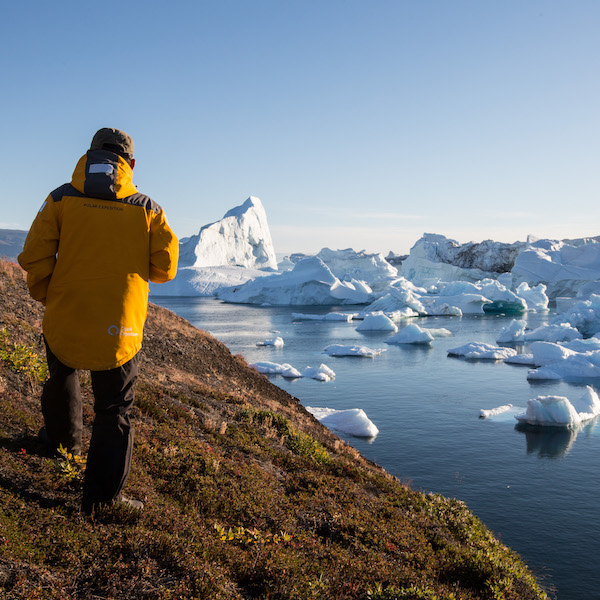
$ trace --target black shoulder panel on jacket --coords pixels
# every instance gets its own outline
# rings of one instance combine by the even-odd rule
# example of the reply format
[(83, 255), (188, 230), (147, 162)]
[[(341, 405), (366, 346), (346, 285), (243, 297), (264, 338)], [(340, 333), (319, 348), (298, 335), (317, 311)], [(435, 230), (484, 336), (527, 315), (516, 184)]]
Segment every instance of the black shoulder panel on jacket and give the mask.
[(85, 195), (80, 192), (69, 183), (67, 183), (52, 191), (50, 195), (55, 202), (59, 202), (64, 196), (79, 197), (85, 197)]
[(140, 193), (136, 193), (124, 198), (116, 200), (120, 202), (133, 205), (140, 206), (153, 211), (157, 214), (161, 212), (161, 207), (149, 197), (145, 195)]
[[(144, 194), (137, 193), (123, 198), (99, 198), (102, 199), (120, 203), (129, 204), (142, 207), (148, 210), (152, 210), (157, 214), (161, 212), (162, 209), (160, 205)], [(83, 198), (95, 198), (93, 196), (79, 192), (74, 186), (69, 183), (67, 183), (52, 191), (50, 195), (55, 202), (61, 201), (64, 196)]]

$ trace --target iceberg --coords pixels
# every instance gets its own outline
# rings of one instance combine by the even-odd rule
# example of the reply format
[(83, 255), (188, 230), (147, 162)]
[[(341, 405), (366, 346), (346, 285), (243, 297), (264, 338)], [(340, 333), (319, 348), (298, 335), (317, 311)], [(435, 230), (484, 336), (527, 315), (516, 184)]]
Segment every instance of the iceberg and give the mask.
[(328, 427), (356, 437), (363, 437), (372, 438), (378, 435), (379, 430), (371, 420), (367, 416), (363, 409), (355, 408), (356, 409), (339, 410), (328, 408), (306, 407), (306, 410), (312, 414), (315, 418)]
[(523, 282), (532, 285), (542, 283), (547, 285), (547, 295), (552, 299), (561, 296), (574, 297), (584, 284), (600, 279), (600, 238), (580, 238), (582, 239), (559, 241), (546, 239), (542, 240), (530, 241), (527, 248), (517, 256), (512, 270), (513, 284), (518, 285)]
[(363, 281), (353, 279), (350, 281), (338, 281), (333, 284), (330, 289), (329, 292), (333, 298), (336, 298), (347, 303), (358, 304), (364, 304), (370, 301), (372, 297), (372, 289)]
[(251, 196), (242, 205), (233, 208), (220, 220), (202, 227), (197, 235), (181, 241), (179, 263), (183, 267), (210, 267), (227, 265), (255, 269), (277, 269), (277, 262), (264, 208), (259, 198)]
[(426, 287), (431, 284), (440, 281), (476, 281), (491, 277), (495, 278), (500, 273), (510, 272), (518, 255), (527, 245), (523, 242), (516, 242), (512, 244), (506, 244), (487, 240), (480, 243), (470, 242), (466, 244), (461, 244), (442, 235), (425, 233), (411, 249), (408, 257), (402, 261), (400, 274), (417, 285)]
[(273, 339), (270, 339), (259, 342), (256, 343), (257, 346), (271, 346), (279, 348), (284, 346), (284, 340), (280, 337), (279, 336)]
[(529, 353), (519, 354), (505, 358), (504, 361), (505, 363), (530, 366), (535, 366), (533, 354)]
[(453, 356), (462, 357), (473, 360), (480, 360), (484, 359), (491, 360), (501, 360), (518, 355), (515, 349), (496, 346), (481, 342), (471, 342), (459, 347), (448, 350), (448, 355)]
[(386, 351), (385, 349), (372, 349), (365, 346), (353, 345), (345, 345), (333, 344), (324, 348), (323, 352), (335, 357), (348, 356), (352, 356), (372, 358), (372, 357), (377, 356)]
[(330, 269), (317, 257), (303, 259), (298, 262), (291, 271), (273, 274), (255, 280), (251, 280), (240, 286), (220, 290), (217, 295), (222, 300), (226, 302), (277, 306), (284, 305), (326, 305), (355, 304), (357, 299), (355, 289), (342, 285), (338, 278), (334, 276)]
[(369, 294), (374, 290), (381, 290), (387, 287), (391, 281), (397, 280), (398, 275), (398, 269), (390, 264), (381, 253), (370, 254), (363, 251), (356, 252), (351, 248), (335, 251), (324, 247), (316, 256), (324, 262), (338, 279), (343, 282), (362, 282)]
[[(388, 313), (392, 311), (409, 309), (420, 315), (449, 315), (460, 316), (464, 314), (483, 314), (487, 311), (508, 314), (520, 314), (530, 310), (542, 310), (543, 307), (547, 307), (548, 299), (545, 295), (543, 286), (538, 286), (534, 291), (524, 286), (520, 288), (521, 297), (496, 280), (486, 279), (471, 282), (463, 281), (438, 281), (427, 289), (417, 286), (406, 278), (402, 277), (390, 284), (387, 292), (367, 306), (366, 311), (381, 311)], [(528, 305), (526, 297), (532, 302), (532, 307)]]
[(480, 418), (485, 419), (490, 418), (509, 411), (513, 409), (513, 404), (506, 404), (508, 405), (503, 405), (495, 408), (486, 410), (481, 408), (479, 416)]
[(335, 378), (335, 372), (322, 363), (318, 368), (307, 366), (302, 373), (291, 365), (287, 363), (280, 364), (268, 361), (263, 361), (250, 364), (249, 366), (260, 373), (268, 375), (279, 375), (291, 379), (304, 377), (326, 382)]
[(284, 376), (303, 377), (298, 370), (294, 369), (291, 365), (286, 363), (282, 364), (268, 361), (263, 361), (248, 365), (260, 373), (270, 375), (274, 375), (278, 374)]
[[(548, 287), (545, 284), (541, 283), (531, 288), (527, 282), (521, 282), (514, 291), (517, 296), (525, 301), (526, 304), (529, 311), (537, 311), (542, 312), (548, 310), (549, 300), (546, 292)], [(507, 282), (506, 288), (511, 286), (510, 282)]]
[(499, 333), (496, 340), (497, 343), (510, 343), (521, 342), (524, 340), (526, 325), (526, 321), (514, 319), (509, 324), (509, 325), (502, 329)]
[(402, 277), (389, 286), (387, 293), (383, 295), (365, 308), (365, 312), (381, 312), (388, 313), (398, 311), (405, 311), (408, 309), (416, 315), (426, 315), (426, 310), (420, 299), (423, 296), (427, 295), (427, 291), (423, 288), (419, 288), (412, 283), (407, 279)]
[(392, 319), (387, 316), (382, 312), (377, 312), (375, 313), (367, 314), (361, 323), (357, 326), (356, 331), (390, 331), (394, 333), (398, 331), (398, 326), (394, 323)]
[(590, 336), (600, 332), (600, 296), (592, 294), (588, 300), (581, 300), (571, 305), (569, 309), (553, 318), (548, 325), (569, 325), (573, 328), (577, 329), (581, 334)]
[(307, 366), (302, 373), (303, 377), (311, 378), (320, 381), (326, 382), (331, 380), (335, 378), (335, 372), (326, 365), (322, 363), (319, 367), (315, 367)]
[(150, 295), (175, 296), (213, 296), (222, 288), (238, 286), (268, 274), (265, 269), (272, 271), (278, 267), (264, 208), (259, 198), (251, 196), (243, 204), (228, 211), (221, 220), (202, 227), (198, 234), (180, 241), (179, 250), (179, 263), (176, 277), (172, 281), (162, 284), (149, 283)]
[(584, 337), (578, 330), (568, 323), (558, 323), (556, 324), (550, 324), (542, 325), (531, 331), (526, 332), (523, 337), (525, 341), (567, 342)]
[(160, 284), (149, 283), (150, 296), (175, 296), (198, 297), (213, 296), (221, 289), (241, 285), (252, 280), (269, 275), (269, 272), (231, 266), (222, 266), (218, 267), (179, 267), (175, 278), (168, 282)]
[(410, 324), (399, 330), (397, 334), (385, 340), (386, 343), (391, 344), (429, 344), (433, 341), (434, 337), (428, 330), (420, 328), (417, 324)]
[(488, 240), (480, 243), (471, 242), (462, 244), (438, 234), (424, 234), (411, 249), (409, 256), (402, 261), (399, 274), (418, 286), (429, 287), (440, 282), (464, 281), (473, 283), (488, 278), (497, 280), (526, 302), (529, 310), (546, 310), (548, 300), (600, 292), (600, 286), (596, 283), (600, 278), (600, 237), (563, 240), (537, 239), (529, 235), (527, 241), (507, 244)]
[(573, 427), (579, 425), (583, 422), (594, 418), (600, 414), (600, 400), (597, 394), (590, 386), (586, 386), (585, 392), (578, 400), (571, 402), (565, 397), (559, 396), (538, 396), (537, 398), (528, 400), (527, 410), (515, 417), (520, 423), (531, 425)]
[(324, 314), (296, 313), (295, 312), (291, 314), (292, 319), (300, 321), (302, 320), (313, 321), (332, 321), (351, 322), (356, 314), (357, 313), (350, 313), (332, 312)]

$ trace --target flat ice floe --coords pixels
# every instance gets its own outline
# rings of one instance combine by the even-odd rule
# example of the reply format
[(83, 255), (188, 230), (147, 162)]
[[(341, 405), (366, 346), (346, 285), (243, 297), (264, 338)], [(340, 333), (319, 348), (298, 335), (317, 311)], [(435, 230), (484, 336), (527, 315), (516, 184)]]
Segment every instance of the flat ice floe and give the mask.
[(335, 372), (326, 365), (322, 363), (318, 368), (309, 366), (306, 367), (302, 373), (302, 376), (305, 377), (315, 379), (319, 381), (324, 381), (324, 382), (332, 380), (336, 376)]
[(583, 395), (575, 401), (569, 401), (566, 397), (558, 396), (540, 396), (529, 400), (527, 408), (525, 412), (514, 417), (521, 423), (532, 425), (573, 427), (596, 417), (600, 414), (600, 400), (597, 394), (591, 387), (587, 386)]
[(462, 346), (448, 350), (448, 356), (459, 356), (473, 360), (483, 359), (492, 360), (503, 360), (517, 355), (517, 351), (515, 349), (496, 346), (480, 342), (472, 342)]
[(328, 427), (358, 437), (365, 437), (372, 438), (379, 434), (379, 430), (362, 409), (357, 408), (344, 410), (337, 410), (329, 408), (306, 407), (306, 410), (315, 416), (315, 418)]
[(303, 376), (299, 371), (287, 363), (280, 364), (278, 363), (267, 361), (263, 361), (248, 365), (260, 373), (268, 375), (280, 375), (286, 378), (299, 378)]
[(345, 345), (333, 344), (324, 348), (323, 352), (336, 357), (348, 356), (365, 357), (370, 358), (377, 356), (386, 351), (385, 349), (372, 349), (366, 346), (352, 345)]
[(257, 346), (264, 346), (283, 347), (284, 345), (284, 340), (280, 337), (279, 336), (273, 339), (269, 339), (259, 342), (256, 343)]
[(479, 416), (484, 419), (490, 418), (509, 411), (513, 409), (513, 404), (509, 404), (501, 406), (495, 408), (486, 410), (481, 408)]
[(299, 313), (293, 312), (291, 316), (293, 320), (322, 321), (334, 321), (351, 322), (354, 317), (356, 313), (331, 312), (324, 314), (315, 314)]
[(332, 380), (335, 376), (335, 372), (326, 365), (322, 364), (318, 367), (306, 367), (303, 372), (286, 363), (281, 364), (268, 361), (254, 363), (249, 365), (260, 373), (268, 375), (281, 375), (282, 377), (291, 379), (296, 378), (310, 378), (324, 382)]

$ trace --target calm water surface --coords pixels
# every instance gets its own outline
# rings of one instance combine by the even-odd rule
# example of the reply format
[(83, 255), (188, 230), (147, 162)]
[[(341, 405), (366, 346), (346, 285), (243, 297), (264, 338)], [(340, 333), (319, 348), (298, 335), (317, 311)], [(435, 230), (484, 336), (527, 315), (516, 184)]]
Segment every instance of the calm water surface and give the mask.
[[(416, 320), (421, 327), (449, 329), (455, 337), (437, 338), (430, 347), (386, 345), (387, 332), (361, 333), (356, 331), (357, 322), (293, 321), (292, 312), (326, 313), (330, 308), (265, 307), (225, 304), (211, 298), (151, 297), (152, 301), (168, 308), (225, 343), (233, 354), (242, 354), (250, 363), (260, 361), (287, 362), (300, 369), (325, 363), (336, 372), (335, 380), (325, 383), (304, 379), (290, 381), (274, 375), (270, 381), (297, 397), (304, 405), (339, 409), (362, 408), (381, 431), (375, 439), (368, 440), (337, 433), (366, 456), (418, 490), (433, 491), (464, 500), (497, 536), (521, 555), (539, 578), (556, 586), (558, 600), (600, 600), (600, 573), (596, 561), (600, 547), (600, 486), (598, 481), (600, 442), (598, 419), (575, 431), (557, 429), (519, 430), (511, 413), (484, 420), (478, 418), (479, 410), (510, 404), (525, 408), (528, 399), (541, 395), (562, 395), (574, 400), (583, 393), (582, 383), (548, 382), (529, 383), (526, 378), (528, 368), (491, 361), (469, 361), (447, 357), (447, 349), (477, 340), (495, 344), (497, 334), (511, 319), (497, 316), (432, 317)], [(323, 347), (332, 344), (358, 344), (388, 350), (374, 359), (348, 357), (334, 358), (322, 353)], [(284, 348), (256, 347), (256, 343), (278, 336), (285, 340)], [(532, 313), (526, 317), (531, 329), (546, 321), (549, 315)]]

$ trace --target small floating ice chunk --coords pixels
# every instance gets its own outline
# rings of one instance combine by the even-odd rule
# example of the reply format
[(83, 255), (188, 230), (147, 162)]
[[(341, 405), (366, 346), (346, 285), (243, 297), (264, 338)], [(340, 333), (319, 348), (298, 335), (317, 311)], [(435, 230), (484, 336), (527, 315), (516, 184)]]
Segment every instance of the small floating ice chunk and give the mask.
[(331, 312), (326, 314), (317, 314), (295, 313), (291, 315), (293, 320), (327, 321), (334, 321), (351, 322), (356, 313)]
[(385, 340), (386, 343), (391, 344), (429, 344), (433, 341), (434, 337), (428, 330), (420, 328), (417, 324), (410, 324), (403, 328), (395, 335)]
[(501, 360), (517, 355), (516, 349), (496, 346), (481, 342), (471, 342), (459, 347), (448, 350), (448, 356), (461, 356), (467, 359), (478, 360), (478, 359)]
[(366, 315), (363, 321), (356, 327), (356, 331), (387, 331), (398, 332), (398, 326), (387, 316), (382, 312), (377, 313), (373, 313)]
[(479, 414), (480, 418), (486, 419), (503, 413), (508, 411), (513, 408), (513, 404), (504, 405), (491, 409), (487, 410), (485, 409), (481, 409)]
[(279, 336), (275, 338), (270, 340), (265, 340), (261, 342), (257, 342), (256, 345), (259, 346), (266, 346), (283, 347), (284, 345), (284, 340), (280, 337)]
[(307, 366), (302, 373), (303, 377), (311, 378), (320, 381), (326, 382), (332, 380), (335, 376), (335, 372), (326, 365), (322, 363), (318, 368)]
[(532, 425), (561, 426), (570, 427), (575, 426), (600, 414), (600, 400), (597, 393), (588, 385), (583, 395), (572, 404), (566, 397), (558, 396), (540, 396), (529, 400), (526, 411), (514, 417), (520, 422)]
[(283, 367), (285, 367), (283, 371), (281, 372), (281, 376), (285, 378), (290, 379), (302, 378), (302, 374), (295, 368), (290, 365), (284, 363)]
[(338, 410), (327, 408), (307, 407), (305, 408), (323, 424), (330, 428), (358, 437), (374, 437), (379, 434), (379, 429), (375, 425), (367, 416), (363, 409), (354, 408), (356, 409)]
[(372, 349), (365, 346), (352, 345), (348, 346), (334, 344), (326, 347), (323, 351), (331, 356), (354, 356), (371, 358), (377, 356), (386, 351), (385, 349)]
[(281, 374), (287, 368), (291, 366), (287, 364), (281, 364), (273, 362), (266, 361), (254, 363), (249, 365), (260, 373), (267, 374)]

